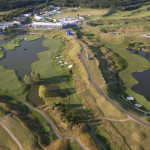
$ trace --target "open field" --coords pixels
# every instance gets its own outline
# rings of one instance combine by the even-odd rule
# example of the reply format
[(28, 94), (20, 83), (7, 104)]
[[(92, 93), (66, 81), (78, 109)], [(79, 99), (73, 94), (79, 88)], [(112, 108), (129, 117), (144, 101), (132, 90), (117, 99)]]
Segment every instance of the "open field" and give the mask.
[[(57, 128), (61, 134), (67, 136), (67, 135), (72, 136), (78, 137), (79, 133), (80, 135), (81, 133), (82, 137), (86, 134), (87, 138), (92, 144), (86, 144), (85, 140), (82, 140), (83, 138), (78, 139), (81, 143), (87, 147), (92, 148), (92, 147), (98, 149), (97, 145), (92, 136), (90, 135), (88, 130), (87, 129), (85, 134), (82, 130), (82, 123), (80, 124), (78, 128), (78, 125), (74, 125), (75, 131), (72, 131), (68, 129), (66, 130), (62, 129), (68, 124), (66, 121), (66, 125), (62, 126), (61, 125), (63, 124), (61, 120), (58, 112), (53, 116), (52, 106), (54, 103), (59, 103), (61, 102), (62, 104), (70, 107), (70, 114), (68, 115), (73, 115), (74, 119), (76, 120), (85, 122), (83, 113), (82, 106), (80, 103), (80, 100), (76, 94), (73, 90), (74, 88), (73, 81), (71, 78), (71, 73), (69, 76), (69, 70), (67, 69), (67, 65), (62, 67), (58, 64), (55, 58), (56, 54), (58, 55), (58, 54), (62, 56), (61, 61), (67, 61), (69, 65), (70, 61), (72, 60), (68, 60), (63, 57), (64, 56), (62, 52), (65, 50), (64, 43), (65, 42), (66, 42), (65, 36), (64, 38), (65, 33), (63, 30), (62, 33), (63, 34), (52, 31), (52, 33), (46, 34), (42, 33), (42, 30), (41, 33), (45, 35), (48, 39), (47, 39), (42, 43), (46, 46), (50, 47), (50, 49), (49, 50), (38, 54), (39, 58), (40, 59), (32, 64), (32, 68), (35, 72), (39, 72), (41, 76), (42, 79), (48, 88), (48, 85), (57, 86), (65, 93), (66, 97), (62, 98), (61, 96), (57, 95), (53, 97), (54, 96), (47, 96), (44, 100), (45, 104), (43, 109), (51, 118), (55, 124)], [(73, 148), (75, 146), (78, 147), (75, 143), (74, 146), (69, 146)], [(55, 36), (53, 35), (56, 34)], [(81, 125), (81, 130), (80, 128)]]
[(93, 18), (99, 17), (107, 13), (109, 11), (106, 9), (99, 9), (101, 10), (97, 9), (93, 9), (95, 10), (88, 8), (90, 9), (85, 8), (75, 9), (68, 8), (68, 9), (62, 11), (62, 14), (57, 14), (51, 17), (54, 17), (52, 18), (63, 17), (77, 17), (78, 13), (80, 16), (90, 17), (88, 18), (92, 18), (95, 17)]
[[(111, 134), (111, 137), (113, 137), (118, 136), (118, 134), (112, 126), (107, 121), (107, 123), (103, 120), (103, 122), (100, 118), (102, 117), (103, 118), (103, 115), (111, 118), (111, 117), (115, 118), (115, 117), (119, 119), (120, 118), (125, 118), (126, 116), (120, 112), (103, 98), (96, 89), (92, 86), (91, 85), (89, 81), (86, 73), (81, 62), (78, 57), (78, 53), (80, 53), (80, 49), (79, 48), (77, 52), (77, 47), (78, 47), (77, 43), (71, 39), (70, 39), (74, 46), (73, 47), (69, 53), (68, 53), (71, 58), (75, 63), (76, 64), (75, 66), (74, 75), (75, 85), (77, 89), (77, 93), (82, 99), (82, 101), (84, 109), (88, 109), (87, 115), (89, 115), (89, 120), (92, 125), (96, 128), (96, 127), (100, 127), (100, 129), (104, 125), (106, 128), (106, 125), (111, 132), (111, 133), (106, 129), (105, 128), (104, 135), (102, 136), (107, 137), (107, 133)], [(109, 142), (105, 142), (108, 141), (104, 138), (103, 144), (105, 145), (105, 144), (110, 148)], [(95, 68), (94, 70), (98, 75), (99, 71), (97, 71), (95, 66), (93, 67)], [(113, 145), (118, 144), (115, 140), (112, 142), (116, 143)], [(103, 81), (103, 79), (101, 77), (99, 80)], [(97, 136), (101, 134), (100, 132), (96, 134), (98, 135)], [(120, 137), (119, 136), (120, 140), (122, 139), (121, 135)], [(93, 59), (93, 65), (95, 62), (94, 61)], [(117, 112), (113, 114), (112, 112)], [(67, 49), (70, 50), (70, 47)], [(110, 140), (111, 141), (113, 139), (110, 139)], [(98, 105), (99, 102), (99, 107)]]
[[(109, 149), (113, 150), (122, 149), (120, 150), (134, 149), (138, 150), (143, 149), (148, 149), (149, 145), (148, 140), (150, 136), (148, 129), (145, 128), (133, 121), (106, 100), (91, 84), (85, 69), (79, 58), (81, 48), (76, 40), (71, 36), (66, 37), (65, 30), (59, 30), (41, 31), (31, 30), (31, 32), (39, 32), (46, 38), (43, 43), (43, 45), (48, 47), (48, 50), (38, 53), (37, 55), (39, 59), (35, 62), (31, 64), (32, 71), (40, 74), (40, 81), (33, 83), (36, 85), (44, 85), (46, 89), (44, 97), (42, 98), (45, 103), (36, 107), (45, 113), (46, 113), (56, 127), (56, 129), (61, 136), (68, 137), (66, 136), (76, 137), (84, 146), (90, 150), (95, 150), (100, 149), (91, 134), (91, 125), (96, 129), (92, 133), (95, 133), (101, 143)], [(70, 9), (64, 10), (62, 14), (53, 16), (54, 18), (67, 16), (76, 17), (78, 13), (82, 16), (86, 16), (91, 20), (99, 20), (98, 17), (102, 19), (104, 25), (93, 26), (89, 26), (85, 24), (81, 25), (81, 32), (84, 33), (80, 41), (87, 51), (90, 59), (88, 61), (86, 57), (87, 54), (83, 53), (83, 58), (87, 65), (91, 73), (94, 82), (101, 86), (106, 92), (109, 88), (107, 87), (112, 87), (114, 91), (110, 92), (116, 92), (116, 72), (118, 72), (120, 78), (123, 82), (121, 87), (125, 87), (125, 92), (133, 97), (148, 110), (150, 110), (150, 104), (144, 97), (132, 91), (131, 87), (138, 83), (132, 76), (131, 73), (140, 70), (145, 70), (149, 68), (150, 64), (147, 60), (139, 56), (131, 54), (125, 47), (122, 42), (121, 37), (129, 38), (127, 39), (138, 42), (142, 40), (144, 44), (150, 44), (148, 40), (146, 41), (138, 36), (145, 31), (145, 27), (149, 27), (149, 20), (140, 20), (137, 22), (130, 22), (126, 24), (123, 20), (123, 25), (119, 25), (119, 21), (123, 18), (126, 19), (135, 17), (136, 18), (145, 17), (149, 16), (147, 6), (145, 6), (137, 10), (125, 12), (111, 12), (107, 9), (103, 10), (88, 9), (68, 10)], [(30, 113), (19, 119), (20, 121), (12, 116), (2, 115), (4, 124), (14, 133), (26, 149), (41, 149), (37, 141), (37, 137), (35, 134), (42, 137), (38, 129), (37, 133), (29, 131), (26, 126), (30, 127), (23, 118), (31, 119), (36, 118), (37, 122), (44, 133), (47, 132), (49, 135), (48, 141), (50, 141), (48, 146), (44, 147), (47, 150), (81, 150), (80, 146), (74, 141), (56, 138), (56, 137), (44, 118), (36, 112), (32, 111)], [(12, 91), (21, 98), (26, 99), (27, 92), (26, 87), (23, 83), (19, 81), (14, 71), (0, 66), (0, 75), (1, 93), (5, 92), (12, 95), (11, 91)], [(29, 36), (31, 35), (25, 37), (27, 41), (34, 40), (42, 36)], [(9, 102), (17, 107), (21, 108), (24, 106), (16, 101)], [(121, 32), (121, 35), (112, 35), (113, 29), (116, 32)], [(108, 33), (102, 33), (101, 28), (108, 29)], [(116, 25), (110, 27), (111, 23), (115, 18)], [(8, 139), (12, 145), (12, 149), (16, 147), (16, 145), (12, 143), (11, 139)], [(67, 62), (67, 64), (60, 65), (57, 61)], [(70, 69), (66, 68), (70, 64), (74, 66)], [(17, 45), (11, 44), (7, 47), (14, 47)], [(5, 136), (6, 134), (0, 127), (0, 133), (1, 131)], [(148, 122), (148, 118), (143, 118)], [(57, 59), (58, 55), (62, 56)]]
[[(7, 93), (12, 92), (16, 93), (18, 95), (23, 95), (23, 98), (26, 94), (25, 89), (26, 91), (26, 86), (21, 82), (19, 80), (16, 75), (14, 70), (10, 70), (5, 68), (1, 66), (0, 67), (0, 85), (1, 83), (0, 91), (3, 92)], [(11, 77), (10, 75), (11, 73)]]
[[(116, 40), (115, 38), (112, 38), (112, 36), (108, 34), (100, 37), (105, 41), (107, 37), (107, 42), (105, 42), (104, 42), (107, 47), (111, 49), (115, 52), (119, 54), (128, 64), (128, 67), (124, 70), (119, 73), (120, 76), (124, 83), (125, 88), (126, 86), (126, 90), (125, 92), (130, 95), (134, 97), (137, 101), (138, 102), (142, 104), (147, 110), (150, 110), (150, 105), (148, 101), (143, 96), (136, 93), (131, 89), (132, 86), (137, 84), (138, 83), (137, 79), (136, 81), (132, 75), (132, 73), (141, 70), (147, 70), (149, 68), (150, 64), (150, 62), (144, 58), (143, 58), (140, 56), (131, 54), (127, 49), (125, 49), (121, 42), (119, 43), (115, 42)], [(121, 41), (119, 40), (117, 38), (117, 42), (118, 41)], [(109, 43), (108, 43), (109, 40), (111, 42)], [(139, 61), (136, 61), (137, 60)]]
[(148, 129), (136, 123), (131, 121), (126, 121), (128, 122), (113, 122), (113, 125), (117, 128), (119, 132), (123, 134), (125, 139), (126, 139), (126, 141), (130, 146), (131, 149), (137, 149), (135, 150), (146, 149), (144, 150), (149, 149), (150, 145), (149, 144), (150, 133)]
[(0, 149), (4, 150), (3, 149), (5, 150), (6, 148), (6, 150), (11, 148), (13, 150), (19, 150), (18, 146), (17, 145), (9, 135), (3, 128), (3, 127), (0, 126), (0, 134), (4, 136), (0, 139)]
[[(6, 115), (1, 111), (0, 110), (0, 115), (1, 119), (0, 120), (12, 133), (18, 140), (21, 144), (24, 149), (32, 150), (33, 149), (41, 150), (43, 149), (39, 146), (37, 137), (30, 132), (23, 126), (22, 126), (21, 122), (20, 122), (15, 118), (9, 115), (10, 114)], [(7, 139), (4, 135), (5, 135), (4, 133), (3, 137), (3, 140), (4, 138), (7, 142), (6, 138)], [(0, 144), (3, 146), (5, 146), (4, 143), (6, 142)], [(2, 142), (2, 138), (1, 137), (0, 142)], [(10, 143), (12, 142), (8, 142), (6, 143)], [(13, 123), (13, 127), (12, 125)], [(13, 146), (12, 147), (13, 149)]]
[(141, 8), (130, 11), (111, 11), (113, 10), (108, 11), (108, 13), (104, 15), (103, 15), (102, 19), (113, 19), (128, 18), (126, 19), (131, 18), (137, 18), (142, 17), (149, 16), (149, 11), (150, 13), (149, 6), (145, 6), (141, 7)]

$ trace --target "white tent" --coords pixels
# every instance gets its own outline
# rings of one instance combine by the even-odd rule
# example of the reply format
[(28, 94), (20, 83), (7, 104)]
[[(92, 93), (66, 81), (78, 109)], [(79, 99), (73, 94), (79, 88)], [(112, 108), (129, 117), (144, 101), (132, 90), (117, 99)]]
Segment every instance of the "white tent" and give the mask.
[(68, 68), (72, 68), (74, 66), (72, 65), (68, 65)]
[(137, 107), (142, 107), (142, 105), (137, 103), (134, 105)]
[(128, 101), (134, 100), (134, 98), (129, 96), (125, 99), (130, 100)]

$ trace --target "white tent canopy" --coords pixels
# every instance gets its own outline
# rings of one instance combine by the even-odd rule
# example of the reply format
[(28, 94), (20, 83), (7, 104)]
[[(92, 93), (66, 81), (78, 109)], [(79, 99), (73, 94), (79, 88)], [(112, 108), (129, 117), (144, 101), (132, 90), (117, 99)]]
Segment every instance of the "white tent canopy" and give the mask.
[(129, 95), (126, 99), (130, 101), (133, 100), (134, 100), (134, 98), (130, 96)]

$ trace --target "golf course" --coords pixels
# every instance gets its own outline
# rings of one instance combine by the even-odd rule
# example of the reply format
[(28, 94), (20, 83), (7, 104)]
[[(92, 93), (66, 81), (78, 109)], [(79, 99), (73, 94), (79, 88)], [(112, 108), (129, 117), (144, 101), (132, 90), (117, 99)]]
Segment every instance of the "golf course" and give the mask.
[[(150, 127), (150, 100), (146, 97), (149, 94), (146, 89), (146, 96), (144, 94), (134, 90), (134, 86), (143, 85), (145, 89), (147, 85), (144, 79), (148, 80), (149, 74), (150, 63), (149, 59), (150, 53), (150, 39), (147, 37), (150, 33), (150, 25), (149, 6), (143, 6), (135, 10), (125, 11), (106, 9), (76, 8), (78, 9), (68, 8), (63, 9), (61, 14), (50, 16), (54, 19), (61, 17), (77, 17), (77, 13), (86, 20), (80, 20), (82, 23), (69, 28), (71, 35), (66, 34), (67, 29), (36, 30), (29, 26), (29, 29), (18, 29), (17, 34), (5, 39), (4, 35), (0, 35), (0, 52), (0, 134), (4, 135), (0, 143), (0, 149), (25, 150), (93, 150), (108, 149), (112, 150), (149, 149)], [(128, 96), (132, 100), (127, 100)]]

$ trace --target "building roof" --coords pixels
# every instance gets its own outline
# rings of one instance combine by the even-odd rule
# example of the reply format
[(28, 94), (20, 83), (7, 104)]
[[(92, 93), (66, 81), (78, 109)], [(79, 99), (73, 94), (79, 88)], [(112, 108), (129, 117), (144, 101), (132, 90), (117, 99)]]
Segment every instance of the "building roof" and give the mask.
[(58, 23), (46, 22), (33, 22), (32, 25), (55, 25), (62, 26), (62, 23)]

